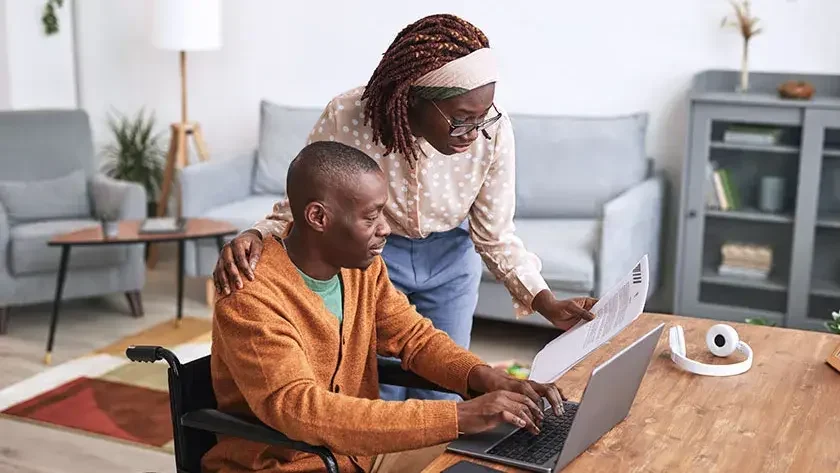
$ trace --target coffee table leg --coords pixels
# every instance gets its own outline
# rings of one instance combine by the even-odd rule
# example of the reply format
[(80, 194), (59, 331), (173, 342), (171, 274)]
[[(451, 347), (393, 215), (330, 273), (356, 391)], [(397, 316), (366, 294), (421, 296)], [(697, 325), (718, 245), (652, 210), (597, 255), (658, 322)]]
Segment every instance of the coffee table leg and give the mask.
[(44, 363), (48, 365), (51, 363), (51, 355), (54, 342), (55, 333), (57, 326), (59, 308), (61, 300), (71, 246), (69, 245), (63, 245), (62, 250), (59, 269), (57, 279), (56, 289), (53, 309), (51, 319), (50, 328), (46, 352), (45, 354)]
[(177, 314), (176, 325), (180, 326), (182, 315), (183, 296), (184, 274), (184, 254), (185, 240), (182, 239), (178, 241), (177, 259), (178, 258), (177, 270), (178, 274), (177, 287)]

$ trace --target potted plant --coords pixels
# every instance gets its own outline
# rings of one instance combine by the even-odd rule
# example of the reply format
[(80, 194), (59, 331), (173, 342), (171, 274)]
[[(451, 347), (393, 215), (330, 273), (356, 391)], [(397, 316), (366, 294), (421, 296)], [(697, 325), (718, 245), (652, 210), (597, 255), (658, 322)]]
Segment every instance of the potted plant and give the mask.
[(840, 311), (833, 311), (831, 315), (834, 320), (825, 322), (826, 328), (831, 332), (836, 334), (840, 334)]
[(105, 146), (102, 151), (103, 162), (102, 171), (107, 175), (114, 178), (138, 183), (145, 188), (147, 196), (147, 215), (154, 215), (158, 196), (162, 182), (165, 163), (165, 152), (160, 141), (162, 133), (155, 133), (155, 118), (153, 112), (147, 117), (142, 108), (135, 117), (128, 117), (119, 113), (109, 114), (108, 125), (113, 135), (113, 141)]

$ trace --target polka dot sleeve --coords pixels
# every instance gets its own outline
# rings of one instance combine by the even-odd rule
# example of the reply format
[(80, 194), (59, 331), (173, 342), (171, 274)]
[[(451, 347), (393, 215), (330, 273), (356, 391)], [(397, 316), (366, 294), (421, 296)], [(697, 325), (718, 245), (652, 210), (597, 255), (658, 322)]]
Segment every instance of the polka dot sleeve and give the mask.
[(470, 210), (470, 223), (471, 235), (477, 249), (491, 273), (506, 286), (512, 296), (516, 316), (520, 317), (533, 313), (532, 302), (537, 293), (549, 287), (540, 274), (541, 262), (536, 255), (527, 251), (522, 240), (515, 235), (514, 216), (515, 206), (515, 158), (513, 129), (508, 118), (504, 117), (500, 123), (496, 136), (490, 146), (494, 147), (491, 164), (475, 201)]
[[(292, 221), (292, 216), (288, 200), (284, 198), (273, 205), (272, 212), (263, 219), (255, 223), (253, 227), (255, 230), (259, 231), (263, 239), (270, 235), (281, 236), (284, 232), (288, 223)], [(337, 117), (334, 111), (335, 101), (331, 101), (327, 106), (312, 129), (307, 140), (307, 144), (317, 141), (335, 140), (336, 121)]]

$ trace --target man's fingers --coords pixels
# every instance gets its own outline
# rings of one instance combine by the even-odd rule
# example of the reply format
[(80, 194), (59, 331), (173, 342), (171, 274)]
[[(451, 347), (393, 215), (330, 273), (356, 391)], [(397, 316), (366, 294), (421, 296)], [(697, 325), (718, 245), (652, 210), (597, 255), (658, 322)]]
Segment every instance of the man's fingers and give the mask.
[(518, 427), (526, 427), (527, 424), (525, 420), (521, 418), (506, 410), (501, 410), (500, 415), (501, 421), (510, 424), (514, 425)]
[(246, 246), (242, 244), (232, 243), (233, 251), (233, 258), (236, 266), (237, 272), (236, 276), (233, 278), (236, 280), (237, 288), (242, 288), (242, 284), (238, 274), (241, 270), (249, 280), (253, 280), (253, 276), (246, 251)]
[(541, 409), (538, 408), (536, 404), (523, 394), (512, 392), (506, 392), (507, 396), (506, 404), (511, 411), (515, 412), (522, 411), (529, 421), (535, 425), (543, 415)]
[(537, 418), (541, 420), (544, 418), (542, 395), (538, 391), (534, 389), (534, 385), (528, 382), (522, 382), (523, 390), (523, 394), (529, 398), (534, 404), (537, 408)]
[(588, 310), (570, 301), (569, 305), (570, 311), (577, 317), (584, 320), (589, 321), (594, 320), (594, 315)]
[(563, 404), (563, 399), (559, 390), (554, 384), (550, 384), (548, 385), (544, 385), (545, 387), (546, 396), (554, 411), (555, 415), (560, 416), (564, 414), (565, 410)]

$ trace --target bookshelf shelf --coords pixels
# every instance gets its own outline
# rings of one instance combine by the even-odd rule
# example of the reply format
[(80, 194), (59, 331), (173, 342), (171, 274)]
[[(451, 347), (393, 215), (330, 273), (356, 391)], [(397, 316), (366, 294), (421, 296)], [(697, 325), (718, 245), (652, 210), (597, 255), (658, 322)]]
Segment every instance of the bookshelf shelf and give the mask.
[[(711, 209), (707, 209), (706, 212), (707, 217), (723, 219), (741, 220), (746, 221), (775, 223), (788, 224), (793, 223), (794, 219), (792, 215), (786, 214), (779, 214), (764, 212), (754, 209), (727, 210)], [(840, 225), (840, 220), (837, 221), (838, 225)]]
[[(738, 92), (739, 70), (708, 70), (695, 75), (689, 95), (686, 150), (683, 168), (674, 278), (674, 312), (682, 315), (743, 322), (747, 314), (762, 313), (778, 318), (779, 326), (819, 331), (829, 311), (840, 309), (840, 75), (752, 72), (750, 92)], [(821, 93), (809, 101), (779, 99), (778, 85), (793, 78), (809, 82)], [(761, 280), (737, 269), (758, 266), (757, 261), (767, 261), (767, 249), (776, 272)], [(735, 258), (731, 247), (765, 248), (763, 258), (747, 251)], [(717, 272), (721, 263), (733, 269), (733, 274)]]
[[(710, 145), (711, 149), (733, 150), (783, 154), (798, 154), (800, 150), (798, 147), (781, 145), (757, 145), (717, 141), (713, 141)], [(840, 156), (840, 151), (838, 151), (838, 156)]]
[(817, 296), (833, 298), (840, 298), (840, 282), (823, 279), (814, 279), (811, 283), (811, 294)]
[(840, 149), (825, 148), (823, 152), (823, 156), (828, 157), (840, 157)]
[(817, 224), (818, 227), (832, 229), (840, 229), (840, 214), (823, 214), (818, 217)]
[(787, 285), (783, 282), (771, 275), (768, 279), (756, 279), (745, 277), (740, 277), (725, 275), (720, 275), (714, 268), (705, 268), (701, 279), (702, 283), (739, 287), (782, 292), (787, 291)]

